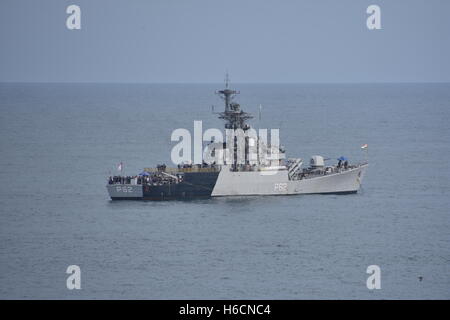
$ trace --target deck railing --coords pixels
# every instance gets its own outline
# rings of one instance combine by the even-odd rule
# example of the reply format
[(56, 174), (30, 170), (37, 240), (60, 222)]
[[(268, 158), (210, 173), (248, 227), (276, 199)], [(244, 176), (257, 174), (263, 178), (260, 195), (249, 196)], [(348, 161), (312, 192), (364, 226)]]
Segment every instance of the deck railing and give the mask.
[(156, 168), (144, 168), (145, 173), (146, 172), (153, 173), (160, 171), (173, 174), (183, 172), (187, 173), (192, 172), (216, 172), (220, 171), (220, 167), (219, 166), (213, 167), (200, 167), (192, 166), (194, 167), (184, 168), (173, 168), (167, 167), (163, 170)]

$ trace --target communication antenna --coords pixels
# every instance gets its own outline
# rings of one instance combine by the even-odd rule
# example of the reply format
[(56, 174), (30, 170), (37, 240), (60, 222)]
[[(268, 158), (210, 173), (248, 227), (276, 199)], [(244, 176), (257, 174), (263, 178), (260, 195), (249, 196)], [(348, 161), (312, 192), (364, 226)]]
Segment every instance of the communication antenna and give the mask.
[(225, 86), (227, 90), (229, 86), (229, 80), (230, 82), (229, 78), (229, 74), (227, 69), (225, 77)]

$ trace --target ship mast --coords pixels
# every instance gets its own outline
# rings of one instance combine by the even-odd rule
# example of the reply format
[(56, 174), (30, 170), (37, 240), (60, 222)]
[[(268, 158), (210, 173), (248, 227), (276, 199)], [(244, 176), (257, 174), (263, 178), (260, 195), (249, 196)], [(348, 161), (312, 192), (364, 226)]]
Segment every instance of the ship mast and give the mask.
[(254, 117), (250, 114), (241, 110), (240, 104), (233, 102), (233, 98), (241, 92), (235, 90), (229, 89), (229, 76), (226, 72), (225, 85), (225, 89), (217, 91), (215, 92), (225, 101), (225, 111), (220, 113), (219, 114), (219, 119), (222, 119), (226, 121), (225, 126), (226, 129), (242, 129), (245, 131), (251, 127), (245, 122)]
[[(250, 125), (247, 124), (246, 121), (254, 117), (250, 114), (243, 111), (238, 103), (234, 102), (233, 99), (240, 92), (229, 88), (229, 76), (227, 71), (225, 79), (225, 89), (217, 91), (215, 92), (225, 101), (225, 108), (224, 112), (219, 113), (219, 119), (222, 119), (226, 121), (225, 125), (225, 129), (229, 129), (236, 130), (240, 129), (244, 131), (244, 132), (250, 129)], [(238, 170), (238, 155), (237, 136), (234, 136), (234, 146), (232, 152), (233, 156), (232, 165), (232, 170)], [(244, 164), (249, 164), (249, 159), (248, 155), (249, 151), (249, 141), (248, 137), (245, 137), (244, 146), (244, 151), (245, 157)]]

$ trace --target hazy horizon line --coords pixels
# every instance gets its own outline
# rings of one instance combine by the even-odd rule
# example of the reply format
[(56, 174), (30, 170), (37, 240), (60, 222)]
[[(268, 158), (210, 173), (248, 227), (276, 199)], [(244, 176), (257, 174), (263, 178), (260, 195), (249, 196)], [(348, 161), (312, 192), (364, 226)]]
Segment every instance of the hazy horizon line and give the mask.
[[(125, 81), (123, 82), (117, 81), (49, 81), (0, 81), (0, 84), (163, 84), (170, 85), (168, 84), (179, 85), (202, 85), (207, 84), (222, 85), (226, 84), (223, 82), (164, 82), (166, 81), (158, 82), (143, 82)], [(376, 81), (348, 82), (344, 81), (338, 82), (313, 82), (315, 81), (308, 82), (304, 81), (298, 82), (251, 82), (245, 81), (243, 82), (230, 82), (230, 85), (237, 84), (258, 84), (262, 85), (267, 84), (271, 85), (278, 84), (450, 84), (450, 81)]]

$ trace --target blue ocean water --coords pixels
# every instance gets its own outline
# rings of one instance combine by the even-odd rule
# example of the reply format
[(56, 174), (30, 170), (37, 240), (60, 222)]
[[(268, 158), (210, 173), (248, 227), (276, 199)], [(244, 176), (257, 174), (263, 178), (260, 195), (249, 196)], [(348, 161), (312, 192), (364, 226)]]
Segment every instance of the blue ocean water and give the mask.
[[(256, 116), (252, 123), (263, 128), (279, 128), (288, 156), (307, 159), (316, 153), (333, 159), (345, 154), (353, 162), (365, 159), (360, 146), (368, 142), (370, 165), (360, 193), (346, 196), (326, 195), (222, 198), (184, 202), (110, 202), (105, 188), (106, 178), (122, 160), (127, 174), (136, 174), (145, 167), (170, 162), (171, 132), (178, 127), (193, 130), (193, 120), (203, 120), (203, 129), (224, 126), (211, 112), (211, 104), (219, 111), (223, 104), (213, 92), (223, 85), (201, 84), (0, 84), (0, 298), (51, 299), (110, 299), (208, 299), (219, 298), (260, 299), (450, 299), (450, 143), (450, 84), (248, 84), (234, 85), (242, 92), (237, 98), (245, 110)], [(70, 264), (81, 267), (81, 290), (67, 290), (65, 270)], [(367, 290), (368, 265), (378, 265), (381, 269), (381, 290)], [(262, 120), (258, 121), (258, 105), (262, 103)]]

